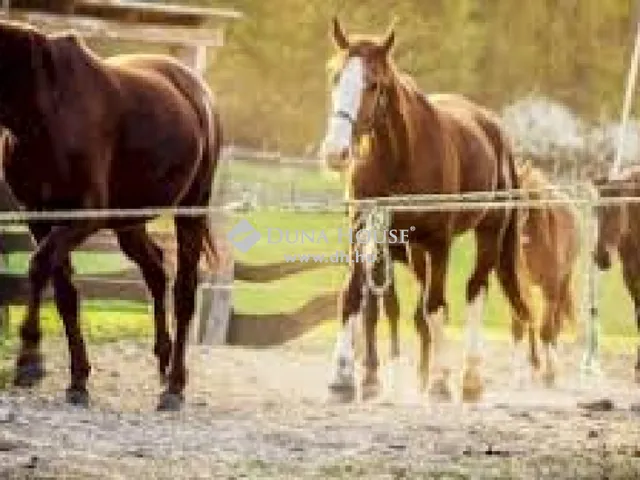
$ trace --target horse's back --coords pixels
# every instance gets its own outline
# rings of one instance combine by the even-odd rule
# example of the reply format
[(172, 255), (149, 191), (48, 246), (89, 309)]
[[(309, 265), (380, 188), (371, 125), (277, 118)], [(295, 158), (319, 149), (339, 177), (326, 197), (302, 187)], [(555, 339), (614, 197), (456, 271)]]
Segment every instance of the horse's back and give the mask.
[[(159, 202), (184, 203), (201, 203), (209, 193), (216, 167), (219, 150), (218, 119), (213, 97), (207, 85), (196, 72), (171, 56), (151, 54), (125, 54), (104, 59), (104, 63), (120, 84), (124, 97), (131, 96), (126, 103), (126, 113), (123, 117), (123, 137), (128, 139), (122, 142), (126, 158), (131, 156), (127, 146), (134, 145), (136, 150), (153, 153), (148, 157), (160, 163), (148, 172), (155, 171), (153, 179), (166, 178), (165, 184), (175, 187), (166, 191), (167, 199)], [(114, 190), (130, 190), (122, 175), (116, 175), (118, 183), (112, 181)], [(144, 126), (141, 117), (154, 121), (153, 125)], [(152, 128), (159, 130), (154, 134), (146, 134)], [(185, 162), (183, 158), (193, 158), (192, 162)]]
[[(456, 93), (433, 93), (426, 96), (427, 100), (438, 113), (441, 119), (457, 132), (457, 137), (461, 139), (458, 144), (460, 152), (462, 181), (461, 190), (477, 190), (508, 189), (514, 187), (515, 177), (514, 171), (511, 165), (503, 165), (503, 161), (510, 161), (511, 146), (507, 135), (501, 124), (499, 117), (489, 109), (473, 101), (465, 95)], [(497, 178), (497, 185), (492, 182)]]

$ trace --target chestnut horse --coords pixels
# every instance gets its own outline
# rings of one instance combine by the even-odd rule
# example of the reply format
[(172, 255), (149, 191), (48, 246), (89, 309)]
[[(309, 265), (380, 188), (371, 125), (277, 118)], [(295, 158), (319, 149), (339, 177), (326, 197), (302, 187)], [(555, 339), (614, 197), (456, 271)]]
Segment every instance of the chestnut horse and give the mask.
[[(633, 202), (598, 206), (596, 210), (598, 222), (598, 233), (594, 257), (595, 262), (600, 270), (609, 270), (612, 264), (611, 255), (617, 252), (621, 263), (624, 283), (629, 294), (634, 302), (637, 331), (640, 335), (640, 255), (640, 204)], [(640, 167), (634, 167), (625, 170), (615, 179), (600, 178), (593, 182), (598, 189), (600, 197), (604, 198), (619, 197), (640, 197)], [(640, 384), (640, 341), (637, 347), (637, 358), (635, 366), (635, 381)]]
[[(521, 244), (527, 281), (523, 282), (528, 286), (534, 285), (540, 288), (545, 303), (545, 307), (539, 333), (543, 345), (545, 362), (542, 379), (549, 386), (553, 386), (557, 372), (557, 341), (564, 325), (575, 326), (576, 322), (575, 299), (572, 285), (573, 277), (579, 253), (578, 225), (576, 215), (569, 203), (569, 197), (553, 187), (541, 170), (527, 162), (517, 165), (518, 181), (525, 197), (532, 200), (557, 199), (567, 199), (567, 205), (533, 206), (522, 210), (521, 220), (522, 240)], [(533, 363), (537, 365), (539, 361), (537, 354), (535, 332), (530, 332)]]
[[(48, 35), (27, 25), (0, 22), (0, 125), (9, 129), (17, 141), (9, 159), (5, 159), (5, 178), (21, 204), (30, 210), (129, 209), (181, 206), (208, 206), (221, 146), (221, 128), (213, 97), (208, 87), (194, 72), (170, 57), (151, 55), (125, 55), (102, 59), (91, 52), (79, 38), (72, 34)], [(20, 331), (21, 341), (15, 385), (32, 386), (44, 375), (39, 314), (43, 291), (50, 280), (53, 284), (54, 300), (63, 322), (69, 346), (71, 382), (66, 395), (68, 403), (86, 405), (90, 396), (87, 389), (90, 366), (79, 320), (79, 297), (71, 276), (70, 253), (97, 230), (113, 229), (123, 252), (138, 265), (154, 300), (155, 350), (162, 378), (166, 375), (166, 387), (159, 399), (158, 409), (180, 409), (187, 378), (185, 359), (187, 336), (195, 305), (198, 265), (203, 250), (212, 265), (216, 260), (216, 252), (206, 217), (176, 216), (177, 272), (174, 287), (176, 330), (173, 343), (167, 328), (165, 297), (166, 278), (161, 249), (151, 240), (145, 225), (153, 216), (106, 218), (95, 215), (72, 221), (50, 220), (29, 222), (29, 227), (38, 245), (29, 265), (30, 290), (26, 315)]]
[[(348, 174), (349, 191), (353, 199), (362, 199), (417, 194), (454, 194), (462, 192), (511, 190), (518, 187), (511, 146), (495, 115), (459, 95), (423, 95), (409, 77), (397, 71), (390, 56), (395, 37), (393, 29), (382, 39), (365, 36), (349, 40), (334, 17), (332, 34), (339, 53), (329, 62), (333, 68), (332, 103), (322, 150), (328, 168)], [(477, 209), (460, 211), (418, 212), (394, 212), (391, 221), (391, 228), (408, 230), (415, 226), (408, 243), (410, 264), (422, 289), (426, 315), (416, 315), (416, 327), (420, 339), (419, 358), (419, 382), (421, 390), (429, 389), (432, 394), (450, 399), (449, 375), (451, 367), (446, 358), (444, 327), (445, 281), (451, 245), (454, 238), (471, 230), (475, 231), (477, 258), (475, 269), (467, 285), (466, 358), (462, 393), (465, 400), (476, 400), (483, 392), (481, 330), (484, 304), (490, 272), (495, 271), (515, 314), (514, 332), (517, 352), (531, 317), (530, 308), (523, 294), (518, 275), (518, 256), (519, 233), (516, 210), (508, 206), (492, 209), (479, 205)], [(341, 299), (342, 328), (336, 342), (336, 357), (330, 391), (347, 401), (355, 397), (355, 371), (353, 357), (353, 329), (362, 300), (363, 265), (354, 260), (357, 246), (351, 245), (351, 273)], [(365, 323), (365, 344), (363, 389), (376, 388), (378, 361), (372, 326)], [(427, 251), (430, 261), (431, 280), (427, 280)], [(363, 144), (356, 158), (350, 153)]]

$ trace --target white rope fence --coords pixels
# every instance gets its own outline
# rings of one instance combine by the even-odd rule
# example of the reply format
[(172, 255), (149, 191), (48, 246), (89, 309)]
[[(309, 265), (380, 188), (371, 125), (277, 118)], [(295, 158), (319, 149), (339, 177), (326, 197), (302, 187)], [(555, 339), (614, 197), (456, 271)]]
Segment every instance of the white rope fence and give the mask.
[[(383, 208), (395, 212), (462, 211), (484, 209), (525, 208), (541, 208), (566, 205), (575, 207), (584, 205), (599, 206), (614, 206), (640, 203), (640, 196), (628, 196), (594, 197), (590, 195), (574, 195), (563, 198), (520, 198), (532, 193), (542, 194), (553, 190), (520, 190), (489, 192), (474, 192), (454, 194), (413, 195), (344, 200), (323, 203), (303, 202), (264, 205), (252, 205), (242, 211), (248, 212), (255, 211), (303, 211), (344, 212), (347, 207), (370, 208)], [(223, 206), (193, 207), (154, 207), (134, 209), (91, 209), (31, 211), (0, 211), (0, 223), (18, 223), (22, 222), (114, 219), (132, 218), (147, 219), (164, 216), (205, 216), (223, 212), (233, 211), (233, 206)], [(640, 187), (639, 183), (633, 186)]]

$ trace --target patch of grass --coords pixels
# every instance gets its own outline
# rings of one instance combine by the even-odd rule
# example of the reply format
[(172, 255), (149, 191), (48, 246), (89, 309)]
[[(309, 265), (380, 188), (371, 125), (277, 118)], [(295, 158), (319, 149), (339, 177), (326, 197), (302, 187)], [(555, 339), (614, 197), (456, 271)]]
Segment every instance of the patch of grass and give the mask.
[[(263, 236), (262, 240), (245, 255), (237, 251), (237, 258), (254, 263), (267, 263), (284, 260), (284, 255), (347, 252), (347, 243), (339, 241), (338, 229), (347, 227), (343, 215), (313, 213), (249, 213), (246, 217)], [(343, 286), (347, 273), (346, 265), (334, 265), (297, 275), (264, 285), (257, 285), (238, 282), (234, 292), (234, 304), (239, 311), (246, 312), (267, 313), (293, 310), (304, 304), (309, 298), (324, 291), (337, 290)], [(601, 275), (599, 283), (599, 304), (602, 334), (617, 337), (623, 339), (636, 337), (632, 303), (624, 287), (619, 263), (612, 270)], [(466, 283), (473, 270), (475, 258), (475, 245), (472, 235), (465, 235), (456, 240), (452, 249), (447, 288), (453, 325), (460, 329), (464, 316)], [(507, 335), (510, 330), (510, 309), (494, 275), (492, 275), (485, 313), (485, 326), (491, 330), (502, 331)], [(398, 265), (395, 270), (398, 291), (400, 296), (401, 317), (407, 328), (413, 328), (413, 316), (418, 296), (417, 286), (410, 271), (404, 266)], [(325, 230), (327, 241), (290, 244), (284, 241), (269, 244), (265, 239), (269, 228), (284, 230)], [(578, 306), (584, 303), (582, 294), (587, 280), (583, 270), (584, 265), (580, 265), (574, 279)], [(541, 292), (534, 291), (534, 305), (541, 316)]]
[(310, 168), (309, 169), (287, 166), (275, 167), (264, 164), (250, 163), (240, 160), (229, 162), (227, 174), (233, 181), (254, 186), (264, 185), (271, 190), (296, 191), (310, 193), (320, 193), (330, 191), (341, 192), (342, 188), (339, 176), (323, 170)]

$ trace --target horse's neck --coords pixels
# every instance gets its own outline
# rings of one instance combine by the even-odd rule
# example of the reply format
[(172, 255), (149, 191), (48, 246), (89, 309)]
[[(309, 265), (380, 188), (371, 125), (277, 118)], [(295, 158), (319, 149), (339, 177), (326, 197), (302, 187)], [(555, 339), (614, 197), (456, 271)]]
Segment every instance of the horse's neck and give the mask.
[(375, 162), (387, 181), (391, 184), (398, 180), (398, 176), (404, 172), (409, 161), (412, 147), (411, 143), (414, 127), (410, 123), (410, 119), (404, 112), (408, 112), (409, 104), (412, 100), (412, 93), (399, 83), (392, 90), (388, 99), (387, 114), (380, 118), (374, 125), (374, 146), (373, 153)]

